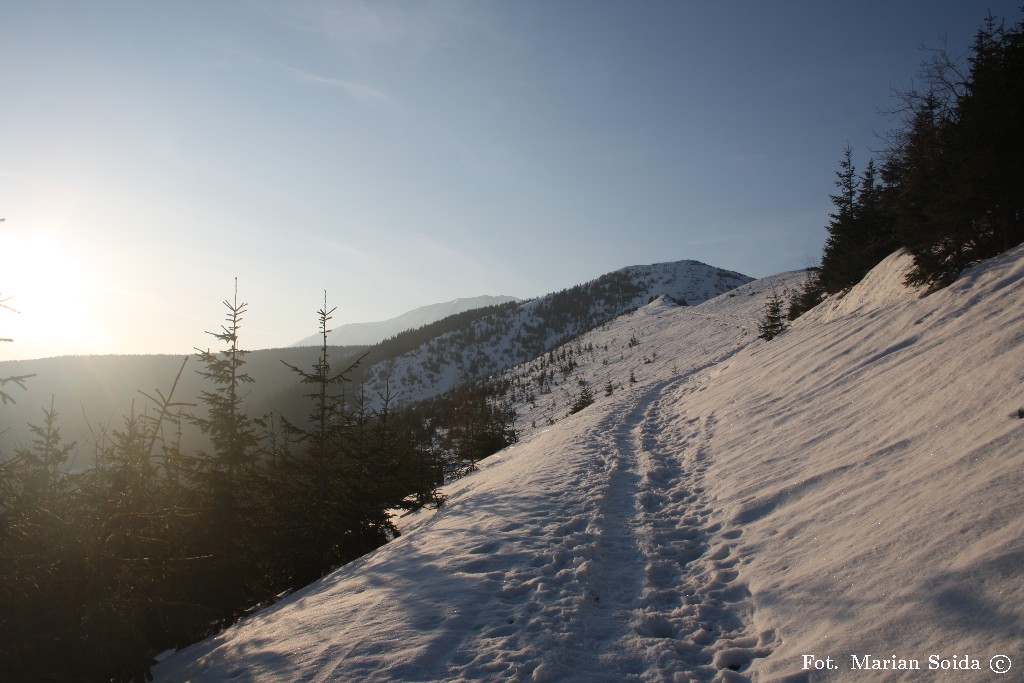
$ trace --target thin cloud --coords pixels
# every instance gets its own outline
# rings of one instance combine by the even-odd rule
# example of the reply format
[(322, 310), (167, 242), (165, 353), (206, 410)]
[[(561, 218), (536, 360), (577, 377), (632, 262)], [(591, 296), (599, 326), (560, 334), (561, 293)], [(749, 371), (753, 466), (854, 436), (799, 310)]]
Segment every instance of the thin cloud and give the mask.
[(326, 76), (253, 54), (251, 52), (234, 49), (224, 49), (225, 59), (216, 64), (216, 68), (229, 68), (235, 64), (243, 64), (251, 67), (266, 68), (284, 75), (290, 80), (303, 86), (340, 90), (358, 102), (368, 106), (392, 107), (395, 103), (394, 99), (386, 93), (369, 85), (350, 80)]
[(322, 88), (337, 89), (343, 91), (362, 104), (393, 107), (394, 101), (390, 96), (383, 92), (370, 86), (352, 81), (324, 76), (300, 69), (283, 65), (279, 65), (292, 80), (301, 84)]
[(382, 265), (379, 259), (348, 244), (342, 242), (317, 235), (310, 235), (311, 239), (318, 243), (323, 250), (335, 254), (375, 267)]
[(373, 0), (351, 0), (344, 2), (329, 0), (311, 0), (282, 3), (253, 0), (261, 11), (293, 30), (319, 34), (327, 37), (351, 60), (359, 62), (373, 61), (386, 51), (392, 58), (396, 52), (417, 56), (456, 44), (460, 39), (473, 34), (481, 35), (491, 43), (498, 43), (504, 34), (493, 26), (485, 7), (465, 0), (425, 0), (413, 3), (390, 3)]

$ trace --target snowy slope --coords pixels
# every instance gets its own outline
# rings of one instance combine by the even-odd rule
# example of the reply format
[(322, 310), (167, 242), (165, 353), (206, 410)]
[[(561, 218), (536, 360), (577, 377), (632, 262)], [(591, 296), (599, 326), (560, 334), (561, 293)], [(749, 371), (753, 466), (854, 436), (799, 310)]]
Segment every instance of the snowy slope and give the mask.
[(458, 384), (492, 375), (529, 360), (559, 344), (662, 296), (693, 305), (707, 300), (750, 281), (750, 277), (690, 260), (622, 268), (574, 287), (537, 298), (514, 309), (509, 308), (476, 321), (468, 326), (433, 339), (413, 351), (374, 366), (367, 393), (372, 396), (383, 393), (385, 382), (399, 405), (429, 398), (450, 390)]
[[(797, 284), (802, 274), (786, 274), (752, 283), (690, 309), (662, 299), (582, 337), (579, 366), (544, 398), (521, 404), (525, 435), (519, 444), (484, 461), (480, 471), (448, 486), (448, 505), (407, 518), (401, 538), (207, 641), (172, 656), (155, 670), (158, 681), (501, 680), (548, 681), (936, 680), (993, 680), (989, 660), (1000, 653), (1013, 659), (1012, 681), (1024, 665), (1024, 481), (1024, 423), (1015, 412), (1024, 404), (1024, 247), (967, 271), (954, 286), (922, 299), (898, 286), (906, 258), (892, 256), (844, 298), (827, 301), (771, 343), (756, 339), (756, 324), (766, 292)], [(851, 654), (912, 662), (977, 662), (983, 671), (851, 671)], [(581, 389), (580, 378), (595, 388), (595, 404), (571, 416), (562, 402)], [(837, 667), (834, 671), (805, 670), (805, 654)], [(527, 365), (509, 372), (527, 377)]]
[[(343, 324), (328, 332), (328, 344), (336, 346), (355, 345), (372, 345), (405, 331), (415, 329), (458, 313), (519, 300), (515, 297), (507, 296), (484, 296), (456, 299), (452, 301), (434, 304), (414, 309), (394, 318), (382, 321)], [(320, 346), (324, 340), (319, 332), (290, 345), (293, 346)]]

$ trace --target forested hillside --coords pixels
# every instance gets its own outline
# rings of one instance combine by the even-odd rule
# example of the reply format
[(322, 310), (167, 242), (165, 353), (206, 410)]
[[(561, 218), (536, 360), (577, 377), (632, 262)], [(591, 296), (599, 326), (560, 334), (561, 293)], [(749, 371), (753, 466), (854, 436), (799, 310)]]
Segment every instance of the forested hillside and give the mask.
[(836, 179), (837, 193), (831, 197), (835, 210), (830, 217), (820, 270), (808, 277), (801, 290), (792, 296), (788, 315), (792, 320), (821, 300), (822, 296), (847, 290), (884, 258), (902, 246), (913, 256), (914, 266), (906, 273), (907, 284), (935, 289), (949, 285), (964, 268), (1024, 243), (1024, 155), (1024, 133), (1020, 124), (1024, 109), (1024, 20), (1007, 26), (1004, 20), (990, 16), (978, 31), (974, 42), (963, 58), (951, 47), (931, 51), (932, 58), (923, 65), (918, 84), (899, 90), (894, 113), (901, 125), (887, 133), (886, 146), (857, 173), (852, 148), (845, 148)]
[(580, 285), (545, 296), (518, 306), (510, 306), (469, 326), (440, 336), (414, 350), (374, 367), (370, 376), (372, 393), (380, 393), (386, 384), (401, 404), (408, 404), (442, 394), (458, 385), (490, 376), (522, 362), (533, 359), (624, 313), (638, 308), (661, 296), (667, 296), (681, 305), (694, 305), (751, 281), (749, 277), (692, 260), (625, 268)]

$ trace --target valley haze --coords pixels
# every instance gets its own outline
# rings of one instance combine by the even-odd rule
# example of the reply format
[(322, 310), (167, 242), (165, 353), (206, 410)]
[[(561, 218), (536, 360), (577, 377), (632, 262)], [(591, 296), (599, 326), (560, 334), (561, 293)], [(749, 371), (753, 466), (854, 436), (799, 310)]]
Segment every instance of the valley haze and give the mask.
[[(417, 308), (391, 319), (373, 322), (347, 323), (328, 330), (327, 343), (333, 346), (358, 345), (368, 345), (375, 344), (399, 333), (422, 326), (460, 312), (521, 300), (510, 296), (486, 296), (480, 296), (456, 299), (452, 301), (434, 304)], [(323, 333), (316, 333), (295, 342), (290, 346), (320, 346), (323, 342)]]
[[(622, 268), (581, 284), (523, 302), (512, 297), (473, 297), (416, 309), (394, 319), (353, 328), (345, 325), (328, 333), (328, 343), (388, 337), (378, 343), (330, 347), (331, 362), (340, 365), (359, 361), (359, 367), (348, 377), (354, 386), (362, 387), (371, 400), (385, 391), (394, 395), (396, 404), (406, 405), (440, 395), (464, 381), (479, 380), (544, 353), (556, 345), (664, 294), (694, 304), (751, 280), (747, 276), (688, 260)], [(0, 433), (0, 446), (16, 446), (31, 439), (30, 423), (36, 423), (53, 396), (65, 435), (84, 446), (93, 442), (92, 433), (115, 426), (123, 415), (134, 414), (146, 405), (138, 393), (164, 390), (182, 364), (184, 355), (69, 356), (37, 360), (0, 361), (0, 377), (33, 375), (28, 395), (14, 389), (16, 403), (4, 407), (5, 430)], [(324, 339), (316, 334), (316, 346), (300, 344), (285, 348), (256, 350), (245, 355), (245, 371), (254, 379), (245, 389), (245, 404), (252, 414), (284, 413), (292, 420), (305, 420), (304, 387), (286, 364), (308, 368), (315, 363)], [(198, 403), (205, 386), (196, 359), (190, 358), (176, 394), (179, 400)], [(186, 424), (185, 433), (188, 444), (203, 442)], [(91, 461), (85, 457), (75, 459), (75, 469), (87, 467)], [(244, 319), (240, 339), (244, 349)]]

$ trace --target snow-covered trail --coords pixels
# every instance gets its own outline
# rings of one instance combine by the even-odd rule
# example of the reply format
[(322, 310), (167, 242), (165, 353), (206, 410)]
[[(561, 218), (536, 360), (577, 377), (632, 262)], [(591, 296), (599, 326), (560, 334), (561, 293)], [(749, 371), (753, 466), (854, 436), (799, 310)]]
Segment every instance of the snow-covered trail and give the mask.
[(597, 405), (485, 462), (480, 472), (451, 485), (449, 504), (437, 512), (423, 512), (403, 537), (235, 627), (180, 654), (158, 668), (158, 681), (242, 681), (427, 680), (620, 681), (713, 680), (770, 651), (771, 633), (759, 638), (749, 631), (750, 594), (739, 580), (731, 550), (740, 532), (711, 522), (711, 502), (701, 484), (708, 421), (691, 420), (682, 431), (665, 429), (679, 415), (664, 403), (686, 388), (686, 375), (635, 387), (615, 402)]
[[(539, 643), (516, 643), (523, 662), (541, 662), (531, 674), (532, 680), (672, 680), (676, 674), (711, 681), (721, 669), (739, 668), (768, 651), (764, 639), (750, 636), (744, 619), (749, 593), (738, 581), (729, 549), (739, 532), (725, 531), (710, 521), (710, 504), (700, 484), (704, 431), (700, 425), (679, 442), (661, 438), (675, 411), (662, 409), (663, 397), (683, 381), (675, 378), (636, 390), (577, 433), (576, 451), (586, 470), (569, 488), (588, 487), (554, 537), (551, 548), (553, 576), (523, 570), (514, 580), (529, 591), (529, 602), (515, 609), (543, 616), (528, 624), (527, 632), (537, 629), (548, 635)], [(494, 657), (482, 643), (473, 649)]]

